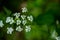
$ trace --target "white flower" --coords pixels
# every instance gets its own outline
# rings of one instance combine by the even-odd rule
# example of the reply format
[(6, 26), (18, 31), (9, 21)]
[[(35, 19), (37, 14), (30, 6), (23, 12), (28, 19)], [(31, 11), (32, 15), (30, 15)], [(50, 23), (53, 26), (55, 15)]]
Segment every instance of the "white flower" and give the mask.
[(22, 8), (22, 13), (23, 13), (27, 12), (27, 8), (25, 7)]
[(7, 17), (6, 19), (6, 23), (9, 23), (11, 20), (10, 21), (11, 17)]
[(32, 31), (31, 30), (30, 25), (26, 26), (26, 27), (25, 31), (28, 32)]
[(57, 36), (57, 34), (55, 30), (54, 30), (51, 35), (52, 36), (50, 37), (55, 39)]
[(21, 18), (24, 20), (26, 17), (26, 15), (21, 15)]
[(8, 27), (7, 30), (7, 34), (12, 34), (13, 30), (13, 28), (12, 27)]
[(55, 40), (60, 40), (60, 36), (59, 36), (55, 38), (57, 39)]
[(31, 15), (27, 17), (28, 20), (32, 22), (33, 20), (33, 16)]
[(19, 18), (20, 17), (20, 13), (16, 13), (13, 15), (17, 17), (15, 18)]
[(0, 27), (3, 27), (4, 25), (2, 20), (0, 20)]
[(13, 18), (10, 19), (10, 24), (13, 24), (14, 22)]
[(13, 24), (14, 22), (14, 21), (12, 17), (7, 17), (6, 22), (7, 23)]
[(24, 26), (27, 22), (27, 20), (23, 20), (22, 23)]
[(16, 31), (20, 32), (24, 29), (23, 28), (22, 29), (19, 25), (16, 29)]
[(22, 21), (18, 19), (16, 24), (19, 25), (21, 22)]

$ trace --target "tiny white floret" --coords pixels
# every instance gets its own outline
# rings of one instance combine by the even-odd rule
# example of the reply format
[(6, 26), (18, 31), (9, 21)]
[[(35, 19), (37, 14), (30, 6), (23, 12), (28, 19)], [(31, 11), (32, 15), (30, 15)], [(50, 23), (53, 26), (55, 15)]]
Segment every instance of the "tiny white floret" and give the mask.
[(9, 19), (11, 20), (10, 23), (11, 24), (15, 23), (14, 22), (13, 18)]
[(23, 20), (22, 23), (24, 26), (27, 22), (27, 20)]
[(27, 8), (25, 7), (22, 8), (22, 13), (26, 13), (27, 12)]
[(26, 17), (28, 18), (27, 19), (32, 22), (33, 20), (33, 16), (31, 15)]
[(13, 30), (13, 28), (12, 27), (8, 27), (7, 30), (7, 34), (12, 34)]
[(14, 22), (13, 17), (7, 17), (6, 19), (6, 23), (8, 23), (13, 24)]
[(21, 22), (21, 20), (18, 19), (16, 23), (18, 26)]
[(32, 31), (31, 30), (31, 28), (29, 24), (28, 27), (27, 25), (25, 31), (28, 32)]
[(6, 23), (9, 23), (11, 21), (11, 17), (7, 17), (6, 19)]
[(21, 15), (21, 18), (24, 20), (26, 17), (26, 15)]
[(16, 29), (16, 31), (20, 32), (24, 29), (20, 27), (22, 26), (18, 26)]
[(16, 13), (13, 15), (17, 18), (21, 17), (20, 16), (20, 13)]
[(3, 27), (4, 25), (2, 20), (0, 20), (0, 27)]

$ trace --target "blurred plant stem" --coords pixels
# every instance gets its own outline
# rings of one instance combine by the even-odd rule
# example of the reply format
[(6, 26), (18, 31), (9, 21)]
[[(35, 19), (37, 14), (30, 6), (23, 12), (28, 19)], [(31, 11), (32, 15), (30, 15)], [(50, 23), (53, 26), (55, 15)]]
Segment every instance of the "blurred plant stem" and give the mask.
[(7, 34), (7, 40), (25, 40), (24, 32), (23, 31), (21, 32), (14, 32), (14, 33), (10, 35), (11, 34)]

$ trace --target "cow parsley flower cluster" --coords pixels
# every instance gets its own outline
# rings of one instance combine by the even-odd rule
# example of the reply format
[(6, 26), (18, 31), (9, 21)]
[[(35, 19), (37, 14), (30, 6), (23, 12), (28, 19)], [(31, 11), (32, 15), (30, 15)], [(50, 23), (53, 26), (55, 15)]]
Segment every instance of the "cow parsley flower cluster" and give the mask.
[[(26, 7), (23, 7), (22, 9), (22, 13), (18, 12), (17, 14), (17, 12), (15, 13), (11, 16), (6, 17), (6, 19), (5, 23), (10, 26), (7, 27), (7, 34), (12, 34), (14, 30), (15, 31), (20, 32), (24, 30), (26, 31), (24, 32), (30, 32), (31, 28), (30, 22), (34, 21), (33, 20), (33, 16), (32, 15), (28, 15), (26, 14), (28, 11)], [(0, 21), (0, 27), (3, 27), (4, 25), (3, 21), (1, 19)], [(12, 24), (13, 25), (15, 25), (13, 26), (17, 28), (13, 28)]]

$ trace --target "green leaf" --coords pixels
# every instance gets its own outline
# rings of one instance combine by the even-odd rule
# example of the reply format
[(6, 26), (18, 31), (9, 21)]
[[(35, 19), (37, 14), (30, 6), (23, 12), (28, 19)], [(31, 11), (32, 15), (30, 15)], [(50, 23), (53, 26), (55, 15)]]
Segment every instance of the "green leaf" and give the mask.
[(10, 15), (12, 12), (8, 9), (5, 7), (3, 7), (3, 8), (7, 15)]

